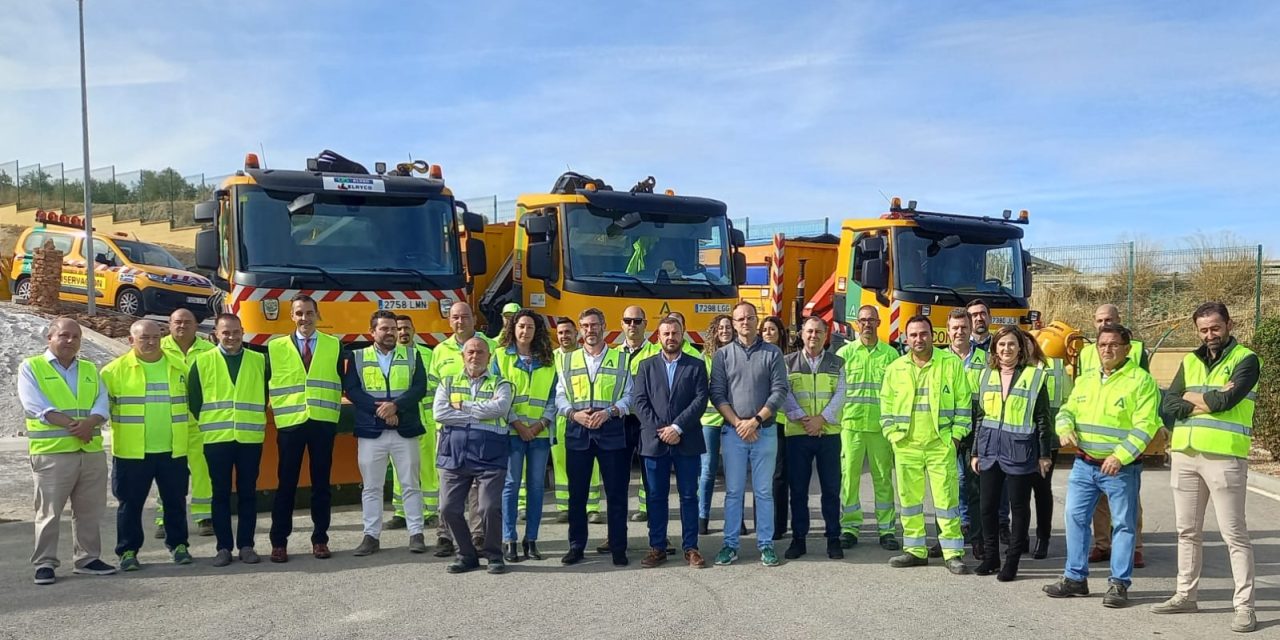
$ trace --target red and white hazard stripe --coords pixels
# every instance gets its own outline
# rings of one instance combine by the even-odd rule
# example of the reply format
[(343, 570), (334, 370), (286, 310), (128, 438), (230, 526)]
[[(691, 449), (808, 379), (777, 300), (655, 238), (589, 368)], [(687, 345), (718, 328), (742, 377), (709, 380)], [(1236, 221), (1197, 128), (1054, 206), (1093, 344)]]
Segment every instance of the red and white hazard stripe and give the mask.
[(770, 282), (771, 286), (770, 297), (770, 315), (780, 316), (783, 308), (783, 286), (785, 243), (784, 234), (775, 234), (773, 238), (774, 254), (770, 269)]
[(900, 336), (900, 301), (896, 300), (892, 301), (890, 309), (889, 340), (891, 342), (898, 341)]
[(345, 290), (292, 289), (242, 286), (235, 285), (229, 297), (229, 313), (239, 314), (240, 304), (244, 302), (256, 302), (269, 299), (287, 301), (297, 294), (306, 294), (320, 302), (375, 302), (379, 300), (434, 300), (438, 303), (447, 300), (451, 303), (465, 301), (466, 293), (464, 289), (446, 290), (417, 290), (405, 291), (383, 290), (369, 290), (363, 291)]

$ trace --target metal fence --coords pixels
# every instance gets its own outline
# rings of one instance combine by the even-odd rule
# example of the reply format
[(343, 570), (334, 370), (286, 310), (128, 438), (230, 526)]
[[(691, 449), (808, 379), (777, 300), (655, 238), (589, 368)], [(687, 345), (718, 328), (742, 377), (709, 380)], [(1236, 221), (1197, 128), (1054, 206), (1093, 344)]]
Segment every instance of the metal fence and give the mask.
[[(120, 173), (111, 165), (90, 170), (91, 199), (96, 213), (111, 216), (116, 220), (136, 220), (159, 223), (168, 222), (173, 228), (192, 225), (193, 204), (209, 197), (211, 190), (226, 176), (207, 177), (203, 174), (183, 176), (171, 168), (156, 170), (142, 170)], [(0, 163), (0, 205), (16, 204), (19, 209), (58, 209), (70, 214), (82, 214), (84, 209), (84, 172), (83, 167), (67, 170), (62, 163), (22, 165), (19, 161)]]
[(1043, 312), (1046, 321), (1061, 320), (1086, 331), (1093, 326), (1093, 314), (1097, 306), (1110, 302), (1122, 309), (1124, 324), (1152, 346), (1163, 338), (1165, 346), (1191, 347), (1200, 343), (1189, 317), (1197, 306), (1206, 301), (1221, 301), (1229, 307), (1239, 335), (1246, 340), (1261, 321), (1264, 307), (1270, 309), (1279, 302), (1280, 265), (1266, 261), (1262, 245), (1217, 247), (1204, 245), (1172, 250), (1129, 242), (1119, 244), (1029, 248), (1034, 283), (1032, 305)]

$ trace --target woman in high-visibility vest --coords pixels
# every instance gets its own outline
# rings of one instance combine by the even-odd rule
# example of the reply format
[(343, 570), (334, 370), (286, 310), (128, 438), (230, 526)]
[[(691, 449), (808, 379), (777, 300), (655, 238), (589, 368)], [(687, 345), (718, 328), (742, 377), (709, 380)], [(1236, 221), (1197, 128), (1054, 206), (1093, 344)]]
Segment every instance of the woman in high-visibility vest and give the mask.
[[(706, 452), (702, 454), (699, 481), (699, 535), (708, 535), (711, 501), (714, 490), (716, 477), (719, 467), (720, 444), (724, 419), (717, 409), (708, 400), (708, 406), (703, 415), (702, 421)], [(717, 350), (736, 339), (730, 315), (718, 314), (709, 324), (703, 349), (703, 358), (709, 374), (713, 357)]]
[[(1050, 449), (1051, 420), (1049, 396), (1045, 384), (1048, 373), (1044, 366), (1044, 356), (1033, 339), (1016, 326), (1006, 325), (998, 331), (992, 342), (994, 353), (981, 377), (979, 409), (974, 421), (977, 431), (970, 464), (974, 472), (979, 473), (981, 513), (985, 552), (982, 562), (974, 572), (981, 576), (999, 572), (997, 579), (1006, 583), (1016, 577), (1020, 556), (1028, 550), (1031, 490), (1036, 476), (1046, 474), (1051, 466)], [(1002, 493), (1007, 488), (1011, 514), (1011, 542), (1002, 568), (999, 556), (998, 517)]]
[[(777, 441), (777, 453), (773, 480), (774, 512), (774, 538), (780, 538), (786, 533), (789, 520), (789, 495), (785, 462), (786, 440), (785, 433), (787, 422), (784, 412), (779, 411), (775, 414)], [(761, 320), (760, 333), (763, 341), (777, 346), (785, 356), (793, 351), (790, 334), (779, 316), (768, 316)]]
[[(503, 491), (503, 521), (504, 559), (511, 563), (530, 558), (539, 560), (543, 558), (536, 545), (542, 513), (547, 463), (550, 455), (555, 414), (556, 368), (548, 329), (544, 320), (532, 310), (522, 309), (508, 319), (494, 362), (494, 368), (504, 379), (512, 384), (512, 405), (508, 420), (510, 435), (510, 452), (506, 479)], [(521, 546), (517, 544), (517, 504), (522, 482), (527, 487), (525, 533)]]

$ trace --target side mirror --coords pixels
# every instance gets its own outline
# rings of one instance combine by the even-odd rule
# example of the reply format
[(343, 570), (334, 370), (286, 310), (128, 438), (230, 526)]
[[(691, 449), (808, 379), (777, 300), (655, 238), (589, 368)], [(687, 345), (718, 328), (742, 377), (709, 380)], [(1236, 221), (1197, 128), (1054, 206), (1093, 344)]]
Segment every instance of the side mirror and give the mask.
[(467, 232), (472, 233), (483, 233), (485, 224), (483, 216), (479, 214), (467, 211), (463, 211), (462, 218), (463, 225)]
[(547, 235), (555, 232), (556, 228), (556, 220), (554, 215), (527, 215), (522, 218), (521, 224), (529, 236)]
[(315, 203), (316, 197), (314, 193), (305, 193), (292, 200), (287, 208), (290, 215), (308, 214), (312, 213)]
[(747, 279), (747, 265), (746, 256), (739, 252), (734, 252), (732, 259), (733, 261), (733, 284), (737, 286), (741, 286), (745, 284)]
[(195, 263), (198, 268), (216, 272), (220, 267), (219, 237), (217, 229), (204, 229), (196, 232), (195, 243)]
[(861, 287), (878, 291), (882, 291), (888, 289), (888, 273), (886, 260), (882, 257), (878, 257), (866, 260), (862, 265)]
[(555, 270), (553, 258), (553, 242), (549, 241), (530, 242), (525, 256), (525, 277), (546, 281), (555, 280), (558, 275)]
[(214, 222), (217, 213), (219, 209), (219, 200), (208, 200), (210, 201), (199, 202), (194, 205), (194, 222), (201, 223), (207, 223)]
[(487, 255), (484, 243), (481, 239), (475, 238), (469, 238), (466, 246), (467, 254), (467, 266), (468, 274), (472, 277), (485, 274), (487, 270)]
[(733, 247), (741, 248), (745, 246), (746, 242), (745, 235), (742, 230), (734, 228), (731, 232), (731, 243)]

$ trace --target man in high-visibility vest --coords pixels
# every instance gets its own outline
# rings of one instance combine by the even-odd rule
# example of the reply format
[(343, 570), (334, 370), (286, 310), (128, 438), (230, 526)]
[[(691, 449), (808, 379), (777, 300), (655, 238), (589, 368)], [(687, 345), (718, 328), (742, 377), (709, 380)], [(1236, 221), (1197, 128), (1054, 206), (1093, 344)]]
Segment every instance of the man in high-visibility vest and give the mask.
[[(190, 515), (197, 525), (197, 535), (206, 537), (214, 535), (211, 519), (211, 504), (212, 490), (207, 463), (203, 451), (203, 438), (193, 420), (185, 458), (190, 477)], [(168, 321), (169, 334), (161, 339), (160, 345), (166, 356), (180, 363), (184, 374), (188, 372), (199, 354), (216, 348), (215, 344), (197, 335), (198, 321), (192, 312), (185, 308), (179, 308), (170, 314)], [(156, 500), (155, 537), (162, 540), (165, 536), (162, 496)]]
[[(1108, 561), (1111, 553), (1111, 522), (1106, 495), (1099, 499), (1095, 510), (1093, 522), (1094, 546), (1091, 550), (1089, 559), (1091, 563)], [(1096, 374), (1100, 367), (1099, 352), (1096, 343), (1090, 343), (1083, 347), (1079, 356), (1077, 378), (1089, 373)], [(1105, 327), (1119, 326), (1122, 321), (1118, 307), (1113, 304), (1104, 304), (1097, 308), (1094, 315), (1095, 328), (1099, 331)], [(1141, 502), (1139, 497), (1137, 520), (1137, 538), (1134, 553), (1134, 567), (1139, 568), (1145, 567), (1143, 552), (1142, 530), (1143, 516)], [(1128, 357), (1143, 370), (1149, 372), (1149, 356), (1145, 351), (1143, 342), (1133, 338)]]
[(35, 509), (35, 548), (31, 560), (35, 568), (34, 583), (47, 586), (56, 582), (55, 569), (60, 565), (57, 554), (62, 512), (69, 499), (75, 524), (72, 529), (75, 539), (74, 574), (110, 575), (117, 569), (101, 560), (100, 523), (105, 510), (108, 473), (102, 446), (101, 426), (109, 416), (107, 389), (92, 361), (79, 358), (82, 332), (79, 324), (70, 318), (60, 317), (51, 322), (46, 332), (48, 347), (44, 353), (24, 360), (19, 367), (17, 391), (26, 417), (25, 425), (34, 485)]
[(1100, 329), (1096, 343), (1101, 363), (1100, 368), (1079, 377), (1070, 397), (1057, 413), (1056, 430), (1062, 444), (1077, 447), (1078, 451), (1068, 482), (1065, 513), (1067, 557), (1065, 570), (1059, 581), (1044, 587), (1045, 593), (1054, 598), (1088, 595), (1088, 553), (1092, 518), (1099, 495), (1107, 494), (1111, 513), (1112, 535), (1111, 574), (1103, 605), (1112, 608), (1127, 606), (1132, 573), (1137, 514), (1137, 501), (1140, 490), (1142, 465), (1140, 455), (1162, 424), (1159, 416), (1160, 392), (1153, 378), (1128, 357), (1131, 346), (1131, 334), (1124, 326), (1114, 325)]
[(337, 338), (316, 330), (316, 323), (320, 316), (316, 301), (308, 294), (297, 294), (290, 300), (291, 316), (295, 323), (294, 334), (273, 338), (268, 344), (270, 378), (268, 382), (272, 414), (277, 431), (278, 485), (273, 504), (270, 537), (272, 548), (271, 561), (277, 563), (288, 562), (287, 542), (293, 527), (294, 505), (304, 452), (309, 460), (312, 555), (319, 560), (331, 557), (328, 532), (331, 519), (330, 479), (334, 445), (342, 398), (341, 343)]
[[(647, 318), (645, 310), (641, 307), (633, 305), (625, 308), (620, 319), (623, 341), (619, 349), (626, 356), (629, 374), (634, 376), (641, 361), (660, 353), (661, 345), (648, 341)], [(629, 460), (633, 460), (638, 454), (640, 439), (640, 423), (637, 416), (628, 414), (624, 419), (626, 428), (627, 444), (631, 452)], [(630, 516), (630, 520), (636, 522), (647, 522), (647, 477), (642, 468), (640, 475), (641, 481), (637, 490), (638, 510)], [(669, 544), (666, 548), (673, 551)]]
[[(949, 350), (963, 361), (964, 369), (976, 402), (981, 384), (981, 377), (987, 365), (989, 353), (971, 338), (971, 326), (975, 318), (981, 319), (987, 314), (986, 305), (980, 300), (974, 300), (968, 310), (954, 309), (949, 313), (947, 321), (947, 332), (949, 340)], [(957, 445), (960, 492), (960, 510), (963, 532), (967, 541), (971, 543), (974, 557), (980, 560), (985, 556), (979, 505), (980, 493), (977, 473), (973, 472), (969, 464), (976, 428)], [(1003, 540), (1008, 541), (1008, 515), (1006, 511), (1001, 522)], [(930, 548), (931, 557), (941, 557), (941, 547)], [(990, 335), (981, 346), (989, 347)]]
[(1168, 600), (1152, 608), (1155, 613), (1196, 612), (1199, 579), (1202, 567), (1202, 545), (1205, 505), (1212, 499), (1221, 535), (1228, 549), (1234, 583), (1232, 632), (1251, 632), (1257, 628), (1254, 593), (1254, 557), (1246, 521), (1245, 506), (1248, 483), (1248, 456), (1251, 449), (1257, 385), (1260, 372), (1260, 358), (1231, 337), (1232, 323), (1226, 305), (1208, 301), (1191, 315), (1203, 344), (1195, 351), (1186, 355), (1164, 398), (1165, 413), (1176, 419), (1172, 435), (1171, 471), (1174, 497), (1175, 526), (1178, 533), (1178, 572), (1176, 593)]
[[(566, 462), (565, 433), (567, 425), (565, 417), (557, 412), (554, 437), (551, 452), (551, 461), (553, 472), (555, 505), (558, 512), (556, 522), (566, 524), (569, 520), (568, 508), (569, 494)], [(557, 371), (563, 370), (569, 355), (580, 348), (576, 322), (571, 317), (561, 317), (556, 323), (556, 337), (558, 346), (554, 351)], [(602, 482), (598, 463), (595, 463), (590, 480), (587, 507), (587, 519), (590, 524), (599, 524), (603, 522), (602, 509)]]
[[(420, 442), (421, 454), (420, 486), (423, 498), (424, 527), (439, 526), (439, 487), (437, 469), (434, 463), (437, 447), (437, 431), (432, 413), (431, 396), (427, 395), (421, 405), (421, 418), (425, 432)], [(419, 341), (412, 317), (405, 315), (396, 315), (397, 342), (407, 349), (411, 347), (416, 350), (429, 372), (433, 356), (431, 348)], [(406, 523), (400, 481), (397, 473), (392, 464), (393, 482), (392, 496), (393, 516), (383, 526), (387, 529), (405, 529)]]
[(608, 548), (615, 566), (628, 565), (626, 541), (627, 513), (626, 507), (630, 457), (623, 419), (629, 412), (632, 381), (627, 369), (625, 355), (605, 342), (605, 319), (602, 310), (591, 308), (580, 313), (579, 322), (584, 338), (584, 347), (566, 357), (557, 383), (556, 402), (558, 412), (566, 417), (566, 461), (570, 488), (568, 552), (560, 561), (570, 566), (583, 560), (587, 537), (586, 505), (588, 484), (593, 464), (599, 462), (608, 504)]
[(182, 361), (167, 357), (160, 347), (161, 329), (155, 321), (142, 319), (134, 322), (130, 329), (131, 350), (102, 368), (102, 379), (107, 388), (111, 415), (114, 492), (118, 501), (116, 554), (120, 557), (120, 570), (131, 571), (141, 568), (137, 555), (143, 543), (142, 512), (153, 481), (157, 486), (162, 498), (168, 498), (171, 517), (165, 524), (165, 546), (171, 552), (174, 564), (189, 564), (192, 560), (189, 550), (188, 528), (184, 510), (189, 473), (185, 459), (192, 423), (187, 408), (186, 385), (187, 374)]
[(419, 440), (425, 430), (422, 424), (420, 404), (426, 394), (427, 374), (417, 351), (398, 344), (395, 314), (385, 309), (372, 313), (370, 323), (373, 345), (349, 353), (343, 375), (343, 388), (355, 411), (354, 435), (357, 439), (357, 459), (362, 481), (362, 540), (352, 554), (359, 557), (371, 555), (380, 551), (383, 505), (383, 492), (387, 467), (390, 461), (399, 470), (411, 553), (426, 553), (419, 467), (422, 463)]
[(809, 316), (801, 326), (803, 349), (784, 356), (789, 381), (789, 391), (782, 407), (789, 419), (786, 428), (789, 443), (786, 449), (788, 482), (793, 539), (783, 557), (790, 559), (799, 558), (807, 552), (806, 539), (810, 526), (808, 493), (815, 465), (819, 476), (821, 510), (825, 526), (826, 550), (829, 559), (842, 559), (844, 555), (840, 542), (841, 528), (841, 422), (846, 396), (843, 360), (826, 349), (827, 325), (820, 317)]
[[(464, 573), (478, 568), (481, 554), (488, 560), (487, 572), (491, 574), (507, 573), (502, 550), (502, 494), (509, 461), (510, 443), (508, 420), (513, 402), (513, 386), (490, 367), (489, 341), (473, 335), (463, 346), (464, 367), (461, 372), (445, 375), (439, 382), (433, 402), (433, 413), (439, 421), (441, 444), (436, 463), (439, 468), (442, 496), (441, 515), (456, 541), (457, 559), (445, 568), (450, 573)], [(473, 546), (467, 535), (470, 531), (466, 501), (473, 489), (478, 492), (478, 508), (483, 527), (483, 547)]]
[[(465, 367), (464, 346), (471, 337), (478, 337), (487, 342), (491, 353), (498, 349), (495, 340), (475, 331), (475, 317), (472, 307), (466, 302), (454, 302), (449, 310), (449, 322), (453, 332), (451, 336), (438, 344), (433, 351), (430, 365), (427, 369), (427, 381), (426, 398), (433, 398), (440, 381), (446, 377), (461, 373)], [(477, 548), (484, 547), (484, 526), (479, 514), (478, 499), (478, 488), (473, 487), (467, 498), (466, 510), (471, 527), (472, 543)], [(441, 517), (437, 532), (437, 544), (433, 556), (438, 557), (450, 557), (455, 555), (455, 546), (450, 529)]]
[(948, 350), (934, 348), (932, 341), (932, 324), (926, 316), (915, 316), (906, 323), (908, 353), (887, 366), (880, 397), (881, 422), (884, 434), (893, 446), (903, 533), (903, 554), (891, 558), (890, 566), (899, 568), (928, 565), (924, 511), (924, 498), (926, 481), (932, 495), (939, 540), (946, 568), (953, 574), (968, 574), (970, 570), (963, 560), (964, 541), (959, 514), (959, 485), (956, 461), (956, 444), (970, 433), (972, 420), (972, 395), (962, 361)]
[[(188, 405), (201, 433), (212, 484), (212, 521), (215, 531), (217, 553), (212, 564), (218, 568), (232, 563), (232, 549), (238, 549), (240, 562), (255, 564), (261, 560), (254, 550), (254, 533), (256, 526), (256, 487), (265, 433), (268, 372), (264, 355), (243, 347), (243, 326), (237, 316), (223, 312), (216, 318), (214, 335), (219, 347), (197, 356), (188, 376)], [(238, 525), (233, 536), (231, 521), (231, 498), (233, 478), (235, 483)]]
[(856, 545), (863, 518), (860, 489), (864, 460), (869, 468), (874, 496), (874, 510), (880, 546), (886, 550), (895, 551), (901, 549), (895, 535), (896, 514), (893, 481), (893, 451), (881, 428), (879, 398), (885, 371), (888, 365), (899, 357), (898, 351), (878, 338), (880, 319), (877, 307), (865, 304), (857, 313), (858, 340), (845, 345), (836, 354), (843, 359), (846, 397), (841, 424), (842, 452), (842, 490), (841, 547), (847, 549)]

